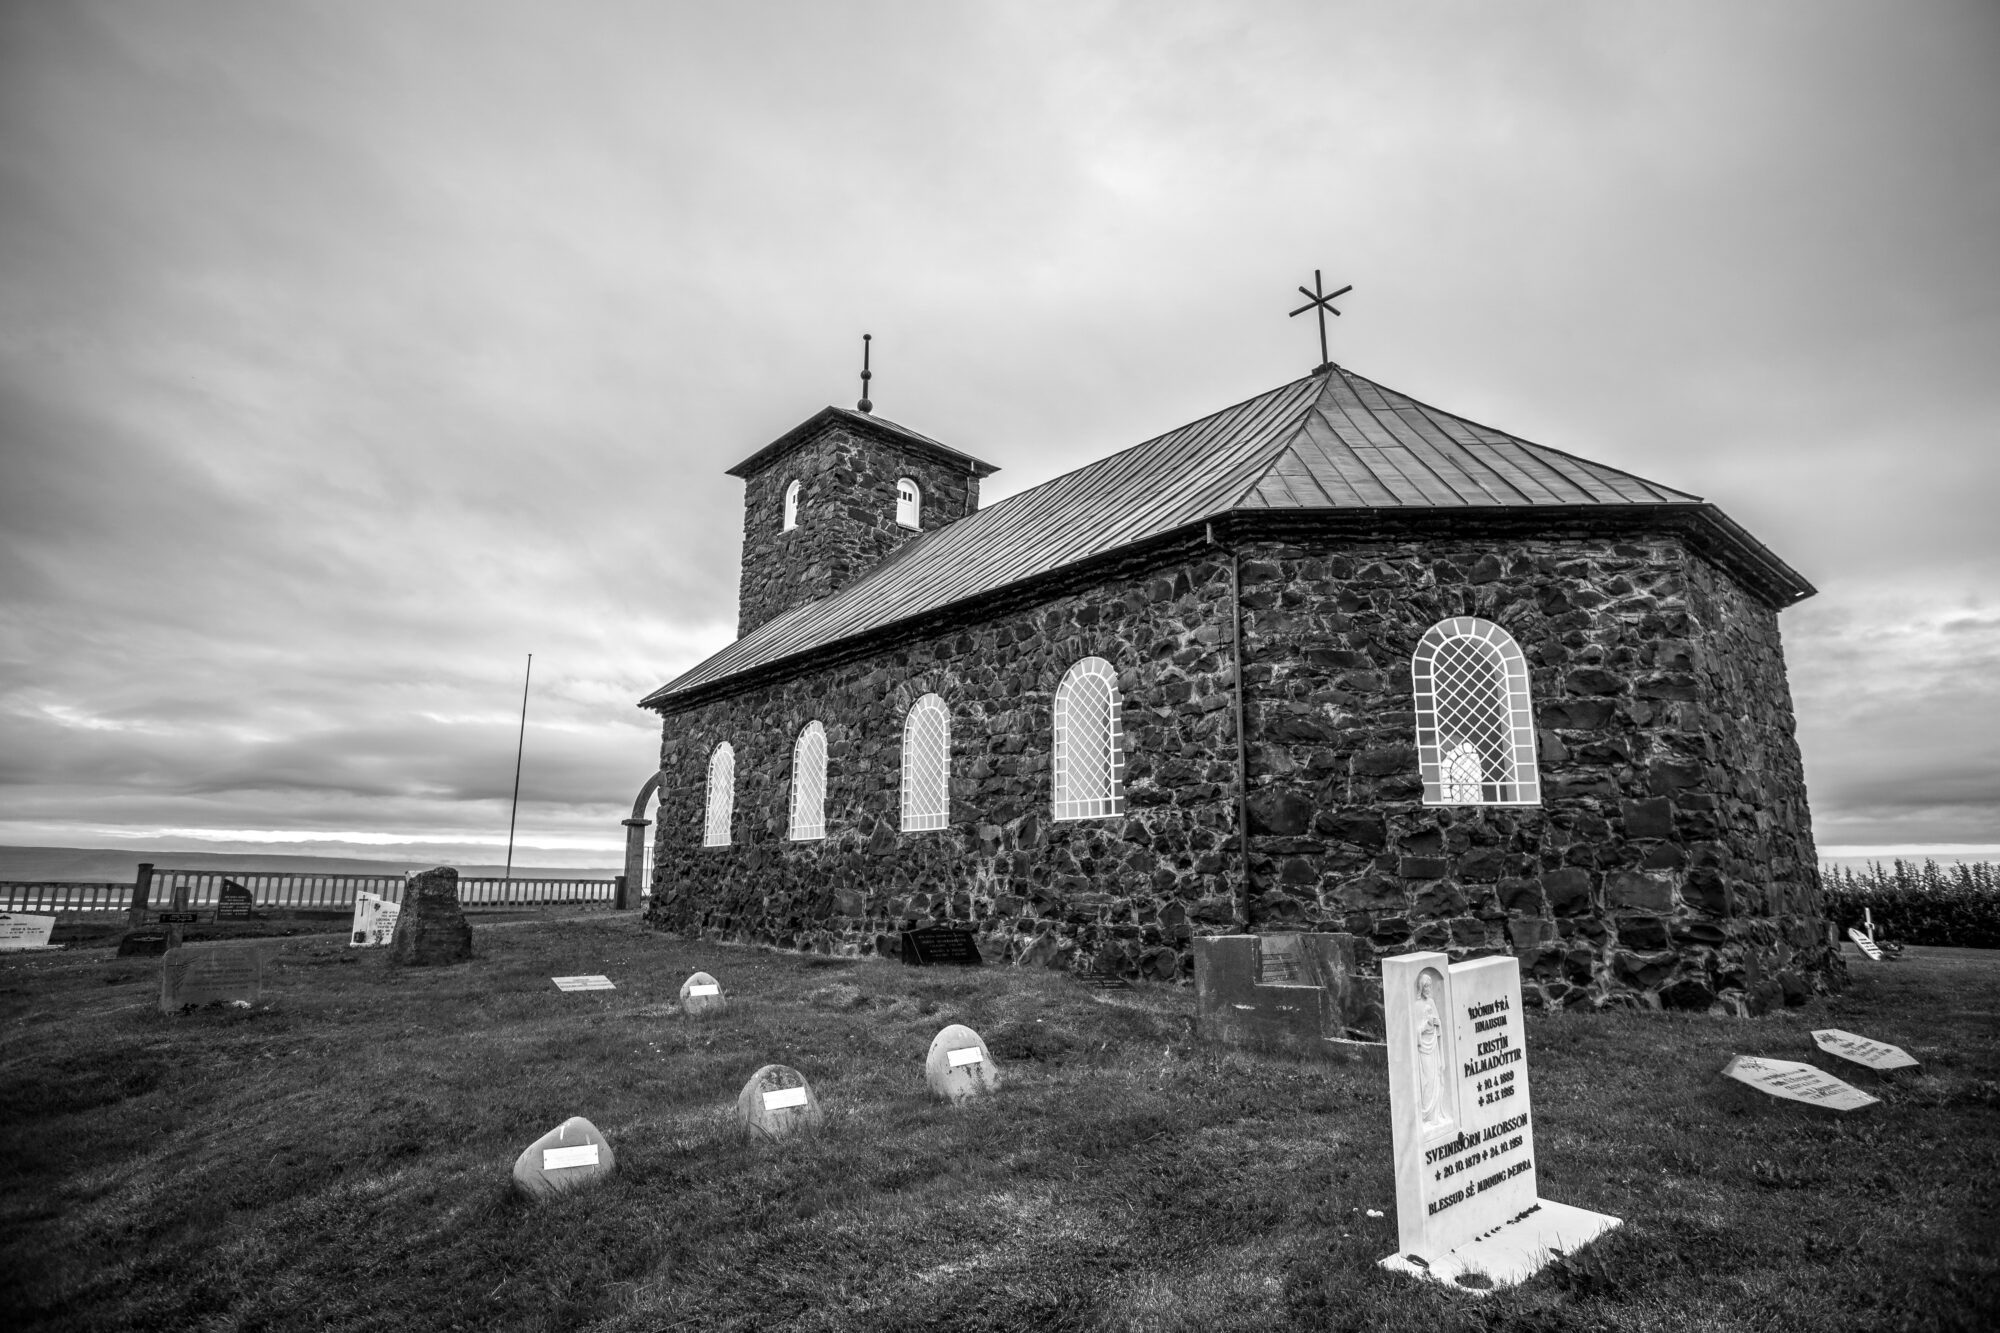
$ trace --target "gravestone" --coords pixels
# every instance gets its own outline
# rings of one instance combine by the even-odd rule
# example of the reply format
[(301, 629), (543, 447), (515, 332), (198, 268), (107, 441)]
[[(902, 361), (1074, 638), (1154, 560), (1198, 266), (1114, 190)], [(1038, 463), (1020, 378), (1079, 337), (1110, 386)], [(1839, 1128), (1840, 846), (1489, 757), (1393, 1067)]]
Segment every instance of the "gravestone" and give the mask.
[(1811, 1065), (1762, 1057), (1736, 1056), (1723, 1069), (1724, 1076), (1773, 1097), (1835, 1112), (1849, 1112), (1880, 1104), (1878, 1099)]
[(167, 951), (168, 935), (165, 930), (140, 929), (128, 932), (121, 939), (117, 947), (116, 956), (121, 957), (162, 955)]
[(599, 975), (556, 977), (551, 979), (561, 991), (581, 991), (614, 990), (616, 986), (605, 976)]
[(10, 951), (49, 948), (51, 933), (56, 923), (56, 917), (49, 915), (6, 913), (0, 915), (0, 951)]
[(517, 1159), (511, 1172), (515, 1187), (530, 1197), (544, 1197), (609, 1176), (615, 1170), (615, 1157), (607, 1140), (588, 1119), (574, 1116), (530, 1145)]
[(948, 927), (934, 926), (902, 932), (901, 961), (908, 965), (931, 965), (935, 964), (977, 966), (983, 963), (973, 931)]
[(232, 880), (224, 879), (220, 888), (215, 920), (248, 919), (254, 915), (254, 896), (248, 888)]
[(1858, 927), (1849, 927), (1848, 935), (1871, 961), (1884, 961), (1884, 954), (1870, 935), (1863, 933)]
[(400, 910), (399, 904), (375, 894), (357, 893), (349, 943), (353, 947), (371, 947), (386, 946), (391, 942)]
[(934, 1095), (955, 1105), (995, 1090), (999, 1083), (999, 1074), (986, 1044), (974, 1030), (962, 1025), (950, 1025), (939, 1032), (930, 1045), (925, 1066), (927, 1086)]
[(798, 1071), (785, 1065), (769, 1064), (757, 1070), (742, 1089), (737, 1104), (738, 1119), (750, 1137), (777, 1140), (802, 1131), (816, 1130), (822, 1127), (824, 1119), (819, 1103), (808, 1083)]
[(1878, 1072), (1885, 1072), (1918, 1067), (1919, 1063), (1900, 1047), (1875, 1041), (1839, 1029), (1813, 1030), (1811, 1035), (1820, 1049)]
[(1351, 935), (1327, 932), (1195, 937), (1194, 942), (1197, 1001), (1196, 1036), (1205, 1041), (1260, 1051), (1324, 1058), (1382, 1058), (1383, 1022), (1380, 980), (1357, 975)]
[(1452, 966), (1443, 953), (1414, 953), (1382, 960), (1382, 980), (1389, 1074), (1399, 1250), (1381, 1261), (1383, 1267), (1474, 1290), (1512, 1285), (1538, 1272), (1556, 1252), (1570, 1253), (1619, 1224), (1618, 1218), (1539, 1198), (1518, 961), (1511, 957), (1488, 957)]
[(422, 965), (451, 964), (471, 959), (471, 931), (458, 900), (456, 869), (441, 866), (409, 877), (387, 956), (392, 963)]
[(254, 1005), (260, 998), (272, 951), (270, 943), (188, 945), (166, 950), (161, 957), (161, 1012), (170, 1013), (211, 1004)]
[(684, 1012), (692, 1016), (699, 1016), (720, 1013), (726, 1008), (726, 1000), (717, 981), (707, 973), (698, 971), (687, 979), (680, 988), (680, 1001)]

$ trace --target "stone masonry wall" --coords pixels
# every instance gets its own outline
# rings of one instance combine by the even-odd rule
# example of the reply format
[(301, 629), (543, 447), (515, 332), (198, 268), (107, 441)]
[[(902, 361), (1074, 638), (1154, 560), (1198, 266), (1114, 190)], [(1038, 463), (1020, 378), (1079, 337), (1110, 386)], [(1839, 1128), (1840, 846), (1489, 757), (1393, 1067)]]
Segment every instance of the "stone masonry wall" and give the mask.
[[(978, 475), (911, 449), (900, 448), (841, 425), (831, 425), (747, 479), (739, 599), (739, 638), (786, 611), (832, 593), (867, 572), (919, 532), (897, 523), (896, 480), (907, 475), (922, 488), (921, 519), (925, 530), (944, 526), (977, 511), (979, 486)], [(797, 527), (783, 530), (784, 492), (794, 479), (802, 482)]]
[[(1567, 539), (1439, 541), (1264, 547), (1243, 563), (1246, 675), (1251, 691), (1252, 930), (1312, 928), (1351, 931), (1380, 954), (1441, 948), (1461, 957), (1509, 949), (1523, 960), (1523, 986), (1551, 1005), (1590, 1000), (1753, 1011), (1839, 983), (1843, 974), (1822, 916), (1800, 763), (1774, 613), (1671, 535), (1618, 539), (1581, 534)], [(1530, 666), (1544, 802), (1538, 807), (1425, 807), (1416, 759), (1410, 657), (1427, 627), (1454, 615), (1482, 616), (1510, 631)]]
[[(1546, 1004), (1619, 1003), (1752, 1011), (1840, 983), (1840, 961), (1820, 914), (1816, 866), (1775, 614), (1672, 534), (1617, 538), (1581, 531), (1543, 536), (1245, 542), (1241, 548), (1252, 831), (1248, 929), (1348, 931), (1364, 964), (1414, 947), (1520, 956), (1525, 990)], [(971, 922), (988, 956), (1165, 978), (1192, 974), (1191, 935), (1239, 929), (1229, 558), (1199, 546), (1099, 586), (665, 717), (652, 922), (683, 933), (830, 952), (865, 952), (915, 918)], [(1523, 649), (1531, 672), (1543, 793), (1541, 807), (1424, 807), (1416, 760), (1409, 657), (1428, 626), (1452, 615), (1478, 615), (1506, 627)], [(1065, 669), (1090, 652), (1115, 664), (1124, 694), (1127, 814), (1117, 819), (1051, 822), (1051, 699)], [(932, 689), (952, 713), (952, 808), (945, 831), (899, 832), (900, 732), (908, 705)], [(818, 717), (828, 732), (827, 839), (795, 844), (786, 839), (790, 753), (799, 728)], [(735, 846), (700, 847), (708, 753), (724, 738), (737, 750)]]
[[(1228, 560), (1210, 555), (1165, 572), (1123, 578), (1022, 611), (665, 717), (652, 922), (688, 934), (827, 952), (867, 952), (914, 920), (970, 922), (988, 959), (1100, 966), (1169, 979), (1189, 968), (1191, 931), (1227, 929), (1232, 909), (1235, 745), (1232, 728), (1230, 643), (1215, 627), (1228, 598)], [(1052, 702), (1057, 685), (1074, 661), (1095, 653), (1118, 669), (1124, 708), (1126, 813), (1122, 817), (1060, 822), (1051, 820)], [(951, 711), (951, 820), (944, 831), (900, 832), (901, 731), (910, 704), (934, 690)], [(825, 840), (795, 844), (787, 838), (790, 762), (798, 730), (815, 717), (826, 726), (828, 748)], [(734, 745), (737, 778), (733, 846), (700, 847), (708, 756), (721, 739)]]

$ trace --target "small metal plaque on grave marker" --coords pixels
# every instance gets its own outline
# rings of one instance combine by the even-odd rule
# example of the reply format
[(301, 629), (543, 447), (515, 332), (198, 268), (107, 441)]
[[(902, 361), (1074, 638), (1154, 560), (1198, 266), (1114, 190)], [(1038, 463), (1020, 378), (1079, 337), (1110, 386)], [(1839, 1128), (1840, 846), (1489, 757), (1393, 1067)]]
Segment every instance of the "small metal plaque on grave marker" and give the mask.
[(161, 912), (158, 919), (161, 924), (193, 924), (199, 922), (199, 912)]

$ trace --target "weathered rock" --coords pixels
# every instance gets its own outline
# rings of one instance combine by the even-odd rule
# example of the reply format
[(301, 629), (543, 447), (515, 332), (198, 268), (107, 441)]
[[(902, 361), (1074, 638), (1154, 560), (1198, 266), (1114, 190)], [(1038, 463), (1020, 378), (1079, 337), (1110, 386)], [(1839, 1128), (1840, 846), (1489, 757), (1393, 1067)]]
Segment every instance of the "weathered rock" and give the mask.
[(931, 1043), (925, 1063), (926, 1083), (933, 1095), (955, 1104), (995, 1090), (999, 1086), (1000, 1074), (985, 1043), (971, 1027), (952, 1025), (941, 1030)]
[(394, 934), (388, 948), (388, 959), (394, 964), (431, 965), (457, 963), (472, 958), (472, 935), (457, 896), (458, 871), (448, 867), (439, 867), (411, 876), (405, 886)]
[(607, 1140), (589, 1120), (574, 1116), (539, 1138), (518, 1156), (512, 1170), (514, 1187), (530, 1197), (543, 1197), (591, 1183), (608, 1176), (615, 1170), (615, 1157)]
[(742, 1089), (737, 1104), (738, 1121), (750, 1137), (776, 1141), (801, 1132), (817, 1131), (823, 1126), (824, 1118), (818, 1099), (805, 1078), (796, 1069), (780, 1064), (768, 1064), (757, 1070)]
[(685, 980), (680, 989), (680, 1002), (684, 1012), (691, 1016), (701, 1016), (722, 1013), (726, 1007), (726, 998), (715, 978), (705, 972), (698, 971)]

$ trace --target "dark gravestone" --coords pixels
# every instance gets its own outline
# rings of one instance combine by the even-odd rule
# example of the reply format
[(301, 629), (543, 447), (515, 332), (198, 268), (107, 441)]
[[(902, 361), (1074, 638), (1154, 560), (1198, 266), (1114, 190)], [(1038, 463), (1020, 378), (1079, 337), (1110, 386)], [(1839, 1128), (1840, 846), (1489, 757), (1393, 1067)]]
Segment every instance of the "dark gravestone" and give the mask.
[(253, 915), (254, 897), (249, 889), (231, 880), (225, 879), (221, 886), (216, 915), (216, 920), (247, 919)]
[(164, 955), (167, 947), (167, 931), (163, 930), (137, 930), (129, 932), (121, 939), (116, 951), (118, 957)]
[(391, 963), (425, 965), (454, 963), (469, 960), (472, 955), (470, 927), (465, 918), (457, 897), (457, 870), (441, 866), (412, 876), (406, 884), (388, 954)]
[(902, 962), (911, 965), (947, 964), (979, 967), (983, 963), (973, 932), (945, 927), (928, 927), (902, 933)]

